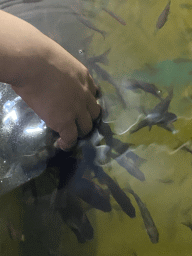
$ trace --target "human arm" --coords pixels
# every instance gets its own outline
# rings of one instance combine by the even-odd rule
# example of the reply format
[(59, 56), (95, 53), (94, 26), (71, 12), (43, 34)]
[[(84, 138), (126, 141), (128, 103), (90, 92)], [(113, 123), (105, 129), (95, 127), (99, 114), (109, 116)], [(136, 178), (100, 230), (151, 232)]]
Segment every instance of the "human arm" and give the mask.
[(0, 11), (0, 22), (1, 26), (0, 33), (1, 38), (0, 43), (0, 81), (11, 84), (14, 91), (23, 98), (24, 101), (45, 121), (48, 126), (59, 133), (61, 137), (61, 145), (63, 149), (69, 149), (74, 145), (78, 136), (83, 138), (92, 128), (92, 121), (97, 118), (100, 112), (100, 107), (96, 102), (95, 96), (96, 96), (98, 89), (94, 83), (86, 67), (76, 59), (57, 43), (46, 36), (33, 26), (23, 20), (3, 11)]

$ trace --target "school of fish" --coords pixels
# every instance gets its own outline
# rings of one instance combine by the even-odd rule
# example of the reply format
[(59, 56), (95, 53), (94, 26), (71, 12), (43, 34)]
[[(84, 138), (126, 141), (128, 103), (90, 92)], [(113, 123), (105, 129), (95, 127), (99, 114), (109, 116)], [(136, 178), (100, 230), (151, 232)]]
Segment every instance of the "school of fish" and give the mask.
[[(94, 230), (83, 206), (83, 202), (87, 203), (90, 207), (107, 213), (111, 211), (112, 207), (110, 201), (112, 196), (124, 213), (130, 218), (134, 218), (138, 215), (132, 202), (133, 198), (137, 204), (146, 229), (146, 233), (153, 244), (158, 243), (160, 234), (150, 212), (135, 191), (129, 189), (125, 192), (120, 186), (104, 169), (115, 161), (130, 175), (141, 182), (146, 181), (145, 174), (140, 170), (140, 166), (147, 161), (134, 153), (133, 144), (123, 143), (112, 130), (109, 124), (110, 117), (113, 107), (113, 103), (103, 94), (99, 100), (102, 107), (102, 113), (98, 119), (94, 124), (94, 128), (91, 133), (82, 140), (79, 140), (77, 145), (74, 150), (68, 153), (59, 150), (55, 148), (55, 144), (44, 148), (35, 155), (26, 156), (24, 170), (33, 163), (34, 166), (48, 157), (46, 173), (51, 176), (54, 183), (54, 188), (50, 194), (45, 197), (38, 195), (34, 179), (22, 185), (24, 202), (37, 207), (43, 200), (47, 202), (48, 207), (53, 213), (58, 213), (61, 219), (71, 230), (75, 235), (79, 243), (84, 243), (94, 238)], [(98, 56), (89, 56), (85, 49), (78, 50), (83, 62), (94, 79), (95, 83), (100, 86), (100, 82), (104, 81), (111, 85), (116, 90), (115, 97), (125, 110), (129, 104), (126, 100), (122, 92), (143, 93), (152, 95), (157, 104), (151, 110), (146, 110), (144, 106), (138, 108), (144, 118), (140, 121), (129, 131), (129, 136), (148, 126), (150, 131), (155, 125), (170, 132), (174, 132), (173, 122), (177, 121), (177, 115), (168, 111), (173, 97), (173, 87), (162, 93), (155, 84), (133, 78), (127, 78), (123, 87), (120, 82), (115, 80), (111, 74), (100, 65), (109, 65), (108, 55), (111, 53), (111, 47)], [(82, 8), (71, 6), (71, 11), (80, 22), (89, 29), (102, 35), (104, 41), (107, 36), (107, 32), (97, 27), (82, 12)], [(162, 29), (168, 20), (171, 6), (171, 0), (169, 0), (157, 19), (155, 27), (155, 33)], [(122, 18), (105, 6), (100, 9), (121, 25), (125, 26), (128, 24)], [(192, 9), (192, 4), (180, 4), (181, 9)], [(85, 48), (92, 40), (93, 34), (84, 40)], [(192, 61), (184, 59), (176, 59), (172, 62), (177, 63)], [(182, 224), (187, 226), (191, 229), (191, 223), (183, 223)], [(10, 223), (8, 225), (9, 230), (13, 229)], [(162, 97), (163, 93), (167, 93), (167, 97)], [(186, 151), (191, 152), (188, 148), (183, 147)], [(13, 231), (10, 231), (10, 236), (13, 237)], [(173, 183), (160, 181), (164, 183)], [(18, 236), (23, 237), (20, 233)]]

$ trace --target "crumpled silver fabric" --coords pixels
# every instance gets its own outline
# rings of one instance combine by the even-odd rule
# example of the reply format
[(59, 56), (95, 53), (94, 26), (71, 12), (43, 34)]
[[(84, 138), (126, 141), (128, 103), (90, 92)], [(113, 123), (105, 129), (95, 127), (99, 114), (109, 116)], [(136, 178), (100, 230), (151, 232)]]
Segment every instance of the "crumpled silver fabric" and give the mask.
[(1, 139), (0, 148), (0, 195), (41, 174), (46, 166), (45, 161), (38, 166), (37, 165), (34, 171), (32, 165), (28, 166), (27, 170), (22, 168), (23, 162), (23, 156), (32, 155), (46, 145), (47, 127), (44, 121), (38, 117), (38, 116), (12, 89), (10, 85), (1, 83), (0, 90), (0, 141)]

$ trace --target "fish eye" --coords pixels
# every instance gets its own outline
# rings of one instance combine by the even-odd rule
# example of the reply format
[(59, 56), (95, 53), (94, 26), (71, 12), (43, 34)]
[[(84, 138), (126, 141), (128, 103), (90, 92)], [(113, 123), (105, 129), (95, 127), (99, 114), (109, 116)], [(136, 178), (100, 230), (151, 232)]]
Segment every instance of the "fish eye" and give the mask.
[(160, 90), (157, 91), (158, 94), (162, 94), (162, 91)]
[(83, 54), (85, 51), (82, 49), (81, 48), (78, 52), (80, 53), (78, 54)]

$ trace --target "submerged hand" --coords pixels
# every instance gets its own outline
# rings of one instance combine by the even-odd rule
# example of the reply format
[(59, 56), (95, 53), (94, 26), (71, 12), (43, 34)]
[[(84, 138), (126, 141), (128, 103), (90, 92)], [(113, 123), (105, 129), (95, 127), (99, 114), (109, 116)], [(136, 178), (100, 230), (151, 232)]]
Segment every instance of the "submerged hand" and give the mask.
[(93, 80), (88, 71), (82, 64), (61, 47), (52, 41), (52, 49), (51, 56), (43, 64), (43, 72), (40, 73), (33, 79), (24, 84), (22, 83), (13, 88), (40, 117), (45, 121), (48, 126), (59, 133), (61, 138), (58, 142), (58, 145), (64, 150), (69, 149), (76, 144), (77, 137), (82, 137), (88, 134), (92, 128), (93, 122), (98, 116), (100, 112), (100, 107), (97, 103), (96, 100), (98, 93), (98, 89), (94, 83)]
[(2, 56), (0, 63), (0, 81), (11, 84), (13, 89), (38, 115), (51, 128), (60, 134), (61, 139), (58, 144), (65, 150), (70, 148), (76, 144), (77, 137), (83, 137), (91, 131), (94, 121), (99, 115), (101, 107), (97, 104), (96, 100), (98, 97), (98, 89), (88, 71), (86, 67), (76, 59), (57, 43), (46, 36), (33, 26), (25, 21), (5, 12), (1, 11), (0, 20), (2, 27), (0, 33), (2, 39), (0, 43), (0, 52)]

